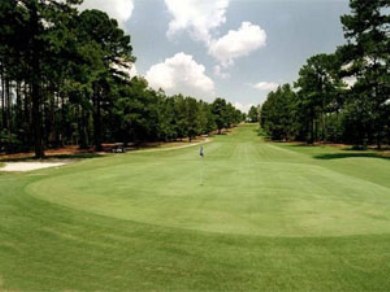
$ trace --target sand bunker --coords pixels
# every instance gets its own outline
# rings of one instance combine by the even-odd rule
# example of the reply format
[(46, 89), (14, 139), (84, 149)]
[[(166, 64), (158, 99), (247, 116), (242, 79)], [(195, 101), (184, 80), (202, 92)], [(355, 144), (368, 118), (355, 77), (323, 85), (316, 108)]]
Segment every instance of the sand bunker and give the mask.
[(55, 167), (61, 166), (67, 164), (63, 162), (7, 162), (4, 167), (0, 168), (0, 171), (15, 172), (24, 172), (37, 170), (46, 168)]

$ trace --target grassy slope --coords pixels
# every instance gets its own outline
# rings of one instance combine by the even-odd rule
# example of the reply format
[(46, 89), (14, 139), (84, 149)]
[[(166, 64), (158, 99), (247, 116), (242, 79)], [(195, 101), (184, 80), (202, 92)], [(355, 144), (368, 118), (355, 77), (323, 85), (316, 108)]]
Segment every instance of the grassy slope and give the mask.
[(202, 163), (198, 156), (197, 147), (170, 151), (135, 153), (81, 162), (58, 170), (45, 170), (23, 175), (0, 175), (0, 289), (41, 290), (108, 290), (194, 289), (233, 290), (264, 289), (333, 290), (390, 290), (390, 185), (388, 179), (390, 172), (389, 160), (365, 157), (314, 159), (319, 156), (341, 151), (324, 147), (312, 148), (261, 143), (255, 135), (253, 126), (245, 126), (238, 129), (234, 135), (216, 138), (213, 143), (205, 145), (206, 158)]

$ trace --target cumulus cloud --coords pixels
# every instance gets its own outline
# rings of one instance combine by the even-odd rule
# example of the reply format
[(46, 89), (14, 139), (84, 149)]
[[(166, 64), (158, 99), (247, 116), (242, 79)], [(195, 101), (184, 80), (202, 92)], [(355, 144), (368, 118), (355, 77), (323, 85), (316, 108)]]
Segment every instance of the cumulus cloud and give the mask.
[(249, 22), (243, 22), (238, 30), (231, 30), (225, 35), (218, 39), (214, 40), (210, 43), (209, 50), (209, 54), (215, 58), (225, 67), (233, 64), (235, 59), (241, 57), (246, 56), (258, 49), (265, 46), (267, 37), (265, 31), (259, 26), (253, 24)]
[(205, 68), (202, 64), (198, 64), (193, 58), (193, 56), (180, 52), (170, 58), (165, 59), (163, 62), (153, 65), (147, 72), (145, 76), (151, 87), (157, 90), (161, 88), (164, 89), (167, 93), (172, 94), (182, 93), (187, 95), (191, 95), (202, 98), (206, 97), (210, 97), (214, 95), (214, 81), (206, 75)]
[(132, 68), (128, 71), (130, 72), (128, 73), (131, 78), (139, 75), (138, 71), (135, 64), (134, 64), (130, 67)]
[(215, 67), (214, 65), (214, 75), (215, 75), (221, 78), (222, 79), (226, 79), (230, 77), (230, 74), (225, 72), (223, 72), (223, 70), (220, 65), (216, 65)]
[(239, 109), (241, 112), (246, 113), (250, 110), (249, 109), (254, 105), (252, 104), (243, 104), (239, 102), (236, 102), (233, 104), (235, 108)]
[(169, 24), (169, 28), (167, 32), (168, 37), (172, 37), (178, 33), (184, 31), (190, 34), (196, 40), (204, 43), (209, 53), (218, 63), (214, 68), (214, 74), (219, 77), (225, 79), (230, 75), (222, 71), (234, 64), (235, 59), (251, 54), (254, 51), (266, 45), (266, 33), (260, 26), (247, 22), (242, 22), (241, 26), (236, 30), (231, 30), (225, 35), (220, 38), (216, 37), (216, 30), (226, 22), (226, 13), (229, 6), (230, 0), (164, 0), (172, 19)]
[(271, 91), (277, 89), (277, 87), (280, 85), (274, 82), (269, 82), (261, 81), (263, 82), (259, 82), (251, 86), (253, 87), (253, 88), (264, 91)]
[(172, 19), (169, 24), (169, 28), (167, 33), (170, 37), (181, 31), (188, 31), (196, 39), (205, 42), (207, 45), (211, 40), (211, 31), (217, 28), (226, 22), (226, 11), (229, 5), (229, 0), (216, 0), (212, 1), (208, 0), (164, 0)]
[(111, 18), (115, 18), (122, 27), (126, 21), (130, 19), (134, 8), (133, 0), (109, 0), (111, 1), (103, 0), (85, 0), (80, 7), (82, 10), (87, 9), (98, 9), (103, 11), (107, 13)]

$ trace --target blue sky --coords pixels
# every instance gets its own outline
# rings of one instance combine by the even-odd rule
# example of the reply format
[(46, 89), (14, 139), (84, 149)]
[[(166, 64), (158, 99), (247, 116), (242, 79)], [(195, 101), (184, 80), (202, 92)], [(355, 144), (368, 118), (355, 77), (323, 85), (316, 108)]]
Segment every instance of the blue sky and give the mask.
[(110, 16), (118, 19), (122, 28), (131, 35), (134, 54), (137, 58), (136, 72), (147, 79), (151, 87), (162, 88), (169, 94), (181, 93), (210, 101), (217, 96), (225, 98), (245, 111), (251, 104), (260, 104), (265, 100), (267, 93), (278, 85), (296, 80), (300, 68), (307, 58), (315, 54), (333, 52), (337, 46), (345, 43), (339, 16), (349, 13), (348, 0), (158, 0), (86, 0), (83, 4), (85, 8), (96, 8), (106, 11)]

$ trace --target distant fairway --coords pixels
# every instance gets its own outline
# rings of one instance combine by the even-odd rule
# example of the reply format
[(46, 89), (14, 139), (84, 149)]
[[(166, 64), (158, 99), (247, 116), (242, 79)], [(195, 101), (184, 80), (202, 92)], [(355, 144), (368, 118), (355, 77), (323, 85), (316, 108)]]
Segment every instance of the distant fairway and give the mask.
[(0, 289), (32, 290), (242, 290), (264, 289), (269, 290), (390, 290), (390, 160), (328, 147), (311, 147), (266, 143), (256, 133), (257, 125), (243, 125), (228, 135), (216, 137), (204, 146), (206, 158), (202, 161), (199, 155), (199, 146), (170, 150), (144, 151), (104, 158), (93, 159), (56, 169), (42, 170), (25, 174), (0, 174)]

